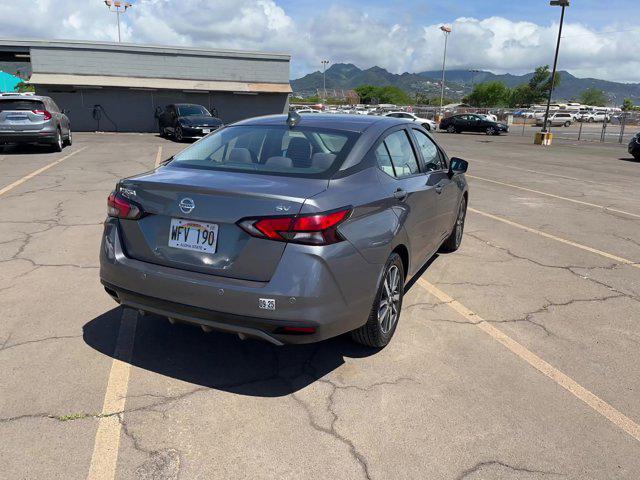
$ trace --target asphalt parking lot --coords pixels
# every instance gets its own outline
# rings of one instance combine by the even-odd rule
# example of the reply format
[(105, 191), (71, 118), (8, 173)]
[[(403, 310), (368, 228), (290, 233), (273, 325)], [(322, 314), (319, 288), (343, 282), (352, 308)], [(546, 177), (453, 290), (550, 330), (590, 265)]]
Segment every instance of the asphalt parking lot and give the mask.
[(469, 160), (470, 206), (463, 246), (457, 253), (435, 256), (407, 292), (396, 337), (384, 351), (368, 350), (343, 337), (310, 346), (278, 347), (183, 325), (173, 326), (161, 318), (121, 310), (103, 291), (98, 279), (98, 249), (107, 196), (119, 178), (146, 170), (185, 147), (151, 135), (75, 134), (73, 146), (58, 154), (17, 148), (0, 153), (0, 286), (0, 477), (10, 479), (345, 478), (514, 479), (636, 479), (640, 477), (640, 166), (628, 156), (626, 146), (558, 141), (551, 148), (535, 147), (530, 136), (436, 135), (450, 155)]

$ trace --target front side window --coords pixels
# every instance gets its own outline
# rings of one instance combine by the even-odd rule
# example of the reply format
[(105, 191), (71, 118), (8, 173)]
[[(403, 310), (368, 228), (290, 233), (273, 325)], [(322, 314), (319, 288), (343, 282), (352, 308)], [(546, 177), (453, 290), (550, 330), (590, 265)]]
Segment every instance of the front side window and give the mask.
[(442, 158), (438, 149), (434, 143), (426, 134), (419, 130), (414, 129), (413, 132), (422, 155), (425, 165), (425, 171), (429, 172), (444, 169)]
[(343, 162), (359, 136), (357, 132), (351, 132), (311, 127), (298, 127), (291, 129), (285, 125), (240, 125), (223, 128), (204, 138), (175, 156), (170, 165), (180, 167), (282, 175), (301, 177), (326, 178), (329, 171), (333, 171)]
[[(387, 173), (396, 177), (401, 178), (419, 173), (419, 169), (417, 160), (409, 139), (405, 130), (399, 130), (388, 135), (376, 150), (376, 156), (381, 169)], [(389, 170), (389, 162), (393, 170), (393, 174)]]

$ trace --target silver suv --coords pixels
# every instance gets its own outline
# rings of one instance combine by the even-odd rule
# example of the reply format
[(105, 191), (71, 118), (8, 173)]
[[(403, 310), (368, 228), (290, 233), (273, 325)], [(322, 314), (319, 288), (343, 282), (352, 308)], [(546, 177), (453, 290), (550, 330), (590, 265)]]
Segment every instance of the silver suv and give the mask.
[(60, 109), (50, 97), (25, 94), (0, 94), (0, 145), (11, 143), (20, 144), (47, 144), (55, 151), (62, 151), (65, 145), (71, 145), (72, 137), (70, 122), (64, 111)]

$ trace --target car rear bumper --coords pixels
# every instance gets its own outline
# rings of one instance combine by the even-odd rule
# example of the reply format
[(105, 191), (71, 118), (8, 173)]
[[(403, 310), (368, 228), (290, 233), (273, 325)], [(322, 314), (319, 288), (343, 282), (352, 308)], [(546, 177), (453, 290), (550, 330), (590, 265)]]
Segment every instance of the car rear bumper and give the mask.
[[(122, 305), (141, 310), (224, 331), (262, 339), (277, 344), (311, 343), (333, 337), (357, 328), (366, 322), (374, 299), (382, 266), (369, 263), (347, 241), (325, 247), (318, 247), (288, 244), (270, 282), (259, 282), (229, 278), (177, 269), (128, 258), (122, 247), (117, 219), (107, 219), (100, 254), (100, 278), (108, 293)], [(276, 310), (259, 309), (259, 298), (275, 300)], [(314, 329), (312, 333), (284, 332), (286, 327)]]
[(56, 140), (56, 131), (47, 131), (49, 130), (21, 132), (0, 130), (0, 143), (54, 143)]

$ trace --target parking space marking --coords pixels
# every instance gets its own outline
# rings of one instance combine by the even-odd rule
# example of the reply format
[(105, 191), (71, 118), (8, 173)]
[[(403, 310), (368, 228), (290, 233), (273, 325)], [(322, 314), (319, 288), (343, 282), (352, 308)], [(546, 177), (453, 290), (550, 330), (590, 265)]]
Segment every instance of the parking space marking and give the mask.
[(22, 184), (32, 178), (55, 166), (69, 158), (81, 152), (87, 148), (87, 146), (85, 146), (43, 167), (34, 171), (14, 182), (0, 189), (0, 196), (6, 193)]
[[(490, 161), (474, 159), (473, 163), (482, 163), (494, 166), (501, 168), (506, 168), (533, 173), (541, 175), (550, 176), (566, 179), (578, 181), (582, 183), (587, 183), (598, 184), (602, 185), (604, 182), (600, 181), (596, 181), (569, 176), (540, 171), (504, 164), (497, 162), (490, 162)], [(606, 185), (612, 185), (611, 183)]]
[(162, 153), (163, 147), (159, 145), (155, 161), (155, 167), (158, 167), (160, 163), (162, 160)]
[(105, 480), (115, 478), (121, 432), (122, 427), (119, 415), (124, 411), (126, 401), (138, 314), (136, 310), (123, 307), (117, 341), (114, 351), (113, 359), (95, 439), (94, 447), (87, 480)]
[(526, 226), (506, 219), (489, 213), (483, 212), (470, 207), (467, 209), (472, 212), (492, 219), (537, 235), (557, 241), (604, 257), (615, 261), (622, 264), (626, 264), (640, 269), (640, 263), (621, 257), (575, 242)]
[(467, 174), (468, 177), (479, 180), (509, 187), (554, 198), (574, 203), (597, 208), (622, 214), (638, 218), (640, 218), (640, 214), (637, 214), (609, 207), (592, 203), (582, 201), (553, 194), (532, 189), (499, 181)]
[(530, 365), (551, 379), (560, 386), (566, 390), (635, 439), (640, 442), (640, 425), (628, 417), (599, 397), (547, 362), (469, 309), (423, 278), (419, 278), (418, 282), (426, 291), (432, 294), (439, 300), (445, 303), (475, 326), (493, 338)]

